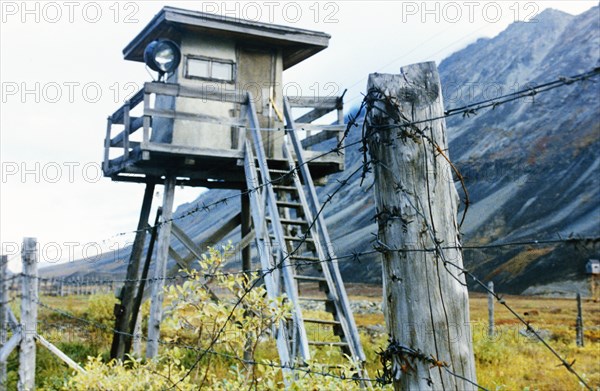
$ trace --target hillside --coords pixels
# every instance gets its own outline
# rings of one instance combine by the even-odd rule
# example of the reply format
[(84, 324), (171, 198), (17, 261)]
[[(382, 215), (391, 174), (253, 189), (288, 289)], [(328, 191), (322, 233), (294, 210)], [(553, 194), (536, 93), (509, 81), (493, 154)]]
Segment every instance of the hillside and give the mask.
[[(471, 203), (462, 231), (465, 244), (492, 244), (525, 239), (551, 239), (577, 234), (588, 236), (600, 236), (600, 120), (600, 91), (597, 82), (578, 83), (527, 99), (504, 105), (469, 118), (452, 118), (448, 120), (450, 156), (464, 174)], [(495, 38), (479, 40), (444, 60), (438, 67), (444, 89), (446, 109), (524, 88), (530, 82), (535, 84), (583, 72), (598, 66), (600, 58), (600, 10), (596, 7), (577, 17), (551, 9), (537, 16), (538, 23), (514, 23)], [(499, 290), (512, 293), (545, 292), (545, 285), (551, 291), (584, 288), (583, 266), (589, 257), (599, 254), (595, 242), (581, 245), (525, 246), (465, 251), (465, 264), (484, 279), (492, 278)], [(360, 187), (357, 176), (336, 195), (333, 203), (326, 208), (325, 215), (338, 255), (372, 249), (372, 233), (376, 232), (374, 204), (371, 192), (372, 176)], [(240, 209), (238, 197), (224, 205), (219, 205), (207, 213), (201, 212), (183, 219), (180, 224), (197, 242), (202, 242), (216, 226)], [(375, 255), (339, 263), (346, 281), (359, 282), (381, 282), (381, 270)], [(318, 190), (323, 199), (338, 187), (337, 179), (344, 178), (361, 164), (361, 154), (356, 146), (346, 151), (347, 172), (331, 177), (327, 185)], [(89, 274), (89, 265), (76, 262), (45, 269), (47, 275)], [(115, 263), (110, 254), (93, 265), (96, 270), (124, 275), (125, 264)], [(232, 192), (222, 190), (206, 192), (196, 201), (209, 204)], [(350, 132), (348, 143), (359, 139), (360, 131)], [(180, 206), (176, 214), (183, 214), (194, 205)]]

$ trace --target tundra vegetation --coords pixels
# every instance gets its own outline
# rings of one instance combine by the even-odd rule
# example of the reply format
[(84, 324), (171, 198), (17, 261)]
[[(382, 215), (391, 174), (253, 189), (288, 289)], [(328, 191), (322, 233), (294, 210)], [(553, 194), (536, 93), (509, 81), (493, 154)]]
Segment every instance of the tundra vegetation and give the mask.
[[(269, 335), (273, 323), (290, 317), (290, 308), (283, 299), (273, 301), (268, 299), (264, 288), (260, 284), (248, 290), (253, 281), (242, 273), (226, 274), (214, 273), (209, 288), (222, 299), (218, 302), (211, 300), (211, 294), (204, 283), (205, 273), (219, 269), (227, 249), (211, 249), (210, 255), (201, 260), (195, 270), (188, 270), (183, 283), (166, 287), (164, 317), (160, 355), (152, 360), (131, 356), (123, 362), (108, 359), (112, 335), (114, 295), (72, 296), (41, 296), (40, 301), (74, 316), (70, 317), (41, 306), (39, 332), (86, 369), (86, 374), (75, 372), (42, 347), (38, 346), (36, 369), (37, 388), (43, 390), (163, 390), (177, 384), (173, 389), (186, 390), (208, 389), (215, 390), (248, 389), (268, 390), (282, 388), (284, 384), (274, 341)], [(487, 296), (479, 294), (471, 294), (471, 323), (477, 368), (478, 383), (490, 390), (509, 390), (584, 389), (574, 377), (554, 359), (543, 345), (523, 333), (523, 325), (501, 306), (496, 305), (496, 328), (494, 337), (488, 337), (487, 316)], [(504, 298), (536, 328), (561, 355), (575, 361), (574, 367), (595, 390), (600, 386), (600, 306), (592, 301), (584, 301), (585, 347), (577, 347), (575, 339), (576, 305), (573, 299), (510, 296)], [(378, 353), (388, 345), (381, 308), (381, 287), (357, 284), (349, 289), (351, 301), (360, 304), (355, 314), (367, 358), (366, 368), (371, 378), (376, 378), (381, 369)], [(359, 383), (349, 380), (353, 374), (352, 363), (335, 348), (321, 347), (311, 362), (290, 381), (294, 390), (317, 390), (360, 389)], [(8, 361), (8, 389), (16, 389), (18, 352), (13, 352)], [(307, 309), (305, 316), (318, 317), (327, 314), (317, 309)], [(142, 318), (147, 320), (149, 305), (142, 306)], [(374, 389), (391, 389), (391, 386), (374, 383)], [(245, 350), (252, 358), (253, 364), (243, 360)], [(18, 303), (12, 303), (13, 311), (18, 312)], [(323, 376), (325, 372), (336, 376)], [(145, 321), (141, 330), (146, 331)]]

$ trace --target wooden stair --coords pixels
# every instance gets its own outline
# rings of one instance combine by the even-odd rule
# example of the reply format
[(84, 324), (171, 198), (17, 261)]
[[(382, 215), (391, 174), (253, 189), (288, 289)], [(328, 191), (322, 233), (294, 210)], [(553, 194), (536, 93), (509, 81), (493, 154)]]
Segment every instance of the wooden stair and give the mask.
[[(269, 168), (265, 152), (260, 146), (264, 146), (253, 102), (249, 98), (248, 111), (253, 142), (246, 141), (244, 163), (248, 189), (260, 189), (250, 193), (252, 217), (262, 269), (272, 271), (264, 276), (268, 297), (275, 298), (285, 294), (292, 307), (292, 318), (278, 326), (278, 349), (282, 363), (303, 365), (315, 355), (317, 347), (330, 346), (339, 348), (356, 362), (361, 364), (366, 359), (360, 343), (360, 339), (323, 218), (319, 212), (320, 207), (313, 181), (307, 166), (303, 161), (301, 144), (294, 129), (287, 101), (284, 107), (287, 125), (287, 134), (283, 146), (283, 153), (288, 163), (287, 170), (280, 167), (276, 170)], [(300, 302), (325, 303), (325, 310), (331, 314), (331, 319), (304, 318)], [(337, 341), (308, 340), (306, 324), (313, 324), (322, 327), (331, 327), (331, 337), (338, 337)], [(299, 287), (306, 284), (317, 284), (319, 297), (299, 296)], [(363, 368), (356, 368), (361, 377), (366, 377)], [(294, 147), (295, 159), (289, 148), (288, 143)], [(286, 183), (274, 179), (286, 177)]]

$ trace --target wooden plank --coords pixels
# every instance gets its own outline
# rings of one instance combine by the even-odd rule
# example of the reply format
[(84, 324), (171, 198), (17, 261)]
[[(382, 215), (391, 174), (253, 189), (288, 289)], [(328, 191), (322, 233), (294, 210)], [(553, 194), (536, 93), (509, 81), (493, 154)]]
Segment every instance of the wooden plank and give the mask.
[(138, 105), (144, 98), (144, 88), (142, 88), (125, 104), (112, 114), (111, 119), (114, 124), (124, 124), (124, 116), (125, 106), (129, 103), (129, 109), (132, 109)]
[(47, 348), (47, 349), (73, 369), (81, 373), (86, 373), (86, 371), (74, 361), (54, 345), (41, 336), (39, 335), (34, 336), (40, 344)]
[[(143, 126), (143, 124), (145, 117), (143, 116), (141, 117), (132, 117), (130, 121), (129, 134), (130, 135), (134, 133)], [(122, 131), (116, 136), (110, 140), (110, 147), (116, 147), (123, 146), (123, 142), (125, 139), (126, 131)]]
[(240, 93), (225, 91), (216, 91), (209, 87), (195, 88), (186, 87), (179, 84), (167, 83), (155, 83), (145, 83), (145, 89), (148, 94), (153, 93), (159, 95), (165, 95), (169, 96), (193, 98), (205, 100), (243, 104), (246, 100), (245, 96), (238, 94)]
[(308, 148), (312, 146), (323, 142), (333, 138), (337, 138), (340, 133), (339, 131), (323, 130), (323, 131), (307, 137), (301, 141), (303, 148)]
[(239, 150), (227, 149), (220, 149), (196, 147), (190, 147), (174, 145), (170, 144), (148, 143), (146, 150), (153, 152), (163, 152), (173, 154), (191, 155), (195, 156), (220, 158), (243, 159), (243, 152)]
[(174, 259), (177, 265), (180, 269), (186, 269), (183, 258), (170, 246), (169, 245), (169, 250), (168, 252), (170, 257)]
[(11, 352), (20, 344), (22, 335), (20, 331), (16, 331), (12, 336), (0, 349), (0, 362), (6, 363), (7, 360)]
[[(177, 179), (177, 186), (198, 187), (203, 187), (225, 189), (231, 189), (240, 190), (246, 185), (241, 182), (221, 182), (209, 181), (205, 179)], [(122, 175), (116, 175), (110, 178), (115, 181), (134, 183), (146, 183), (150, 181), (149, 177), (144, 176)], [(158, 181), (153, 183), (159, 183), (160, 179)]]
[[(162, 207), (158, 207), (156, 213), (155, 219), (152, 228), (148, 247), (145, 260), (140, 277), (140, 279), (135, 296), (132, 307), (129, 326), (129, 334), (135, 334), (135, 321), (136, 323), (140, 313), (140, 309), (145, 291), (145, 286), (149, 271), (150, 264), (158, 234), (159, 224), (162, 213)], [(132, 337), (125, 340), (125, 350), (126, 352), (130, 351), (132, 341)]]
[(38, 297), (38, 276), (37, 272), (38, 258), (37, 240), (34, 238), (24, 238), (22, 250), (22, 286), (21, 309), (21, 325), (22, 337), (20, 341), (19, 368), (18, 373), (19, 377), (17, 386), (19, 390), (31, 390), (35, 389), (36, 346), (34, 337), (37, 333)]
[(109, 169), (110, 151), (111, 137), (112, 125), (112, 121), (110, 117), (107, 120), (107, 125), (105, 139), (104, 147), (105, 149), (104, 151), (103, 170), (105, 174), (107, 173)]
[[(150, 131), (151, 121), (151, 117), (146, 115), (143, 115), (143, 132), (142, 145), (144, 146), (149, 143)], [(144, 113), (150, 108), (150, 96), (147, 92), (145, 95), (144, 93), (144, 103), (143, 107)]]
[(216, 124), (228, 126), (239, 126), (244, 124), (244, 121), (238, 118), (232, 117), (219, 117), (206, 114), (182, 112), (174, 110), (153, 108), (150, 108), (145, 111), (144, 115), (155, 116), (165, 118), (171, 118), (177, 120), (184, 120)]
[(313, 110), (312, 110), (296, 119), (295, 122), (305, 123), (309, 123), (317, 119), (322, 117), (332, 111), (334, 109), (322, 109), (318, 108)]
[[(224, 223), (205, 239), (202, 246), (213, 246), (221, 241), (231, 232), (241, 224), (241, 214), (239, 213), (232, 217)], [(190, 253), (187, 257), (184, 258), (184, 264), (189, 265), (193, 260), (198, 259), (194, 254)], [(169, 272), (169, 276), (174, 275), (177, 271), (172, 268)]]
[[(173, 236), (179, 240), (184, 246), (197, 260), (201, 260), (203, 252), (201, 248), (197, 246), (187, 234), (173, 222), (171, 227)], [(183, 267), (184, 269), (187, 265)]]
[(304, 96), (287, 96), (288, 101), (291, 107), (309, 108), (329, 109), (329, 111), (336, 109), (340, 106), (341, 97), (333, 96), (335, 97), (326, 97)]
[(126, 273), (126, 279), (121, 290), (119, 299), (120, 303), (115, 306), (115, 322), (112, 345), (111, 346), (111, 358), (116, 359), (124, 359), (126, 342), (131, 338), (123, 333), (127, 333), (136, 292), (136, 281), (139, 277), (140, 264), (147, 233), (148, 221), (150, 214), (155, 187), (155, 183), (147, 183), (145, 187), (144, 195), (133, 244)]
[(160, 325), (162, 320), (164, 291), (163, 290), (165, 283), (167, 261), (170, 242), (175, 185), (175, 177), (169, 176), (165, 180), (162, 215), (162, 223), (159, 232), (157, 254), (152, 292), (150, 316), (148, 324), (148, 337), (146, 353), (146, 358), (152, 358), (157, 355), (158, 351), (160, 332)]
[(131, 103), (127, 102), (124, 107), (124, 123), (123, 140), (122, 142), (124, 152), (123, 155), (126, 160), (129, 156), (129, 138), (131, 125), (130, 116), (130, 104)]
[(9, 306), (7, 309), (7, 315), (8, 321), (12, 331), (15, 332), (17, 331), (19, 327), (19, 323), (11, 308)]

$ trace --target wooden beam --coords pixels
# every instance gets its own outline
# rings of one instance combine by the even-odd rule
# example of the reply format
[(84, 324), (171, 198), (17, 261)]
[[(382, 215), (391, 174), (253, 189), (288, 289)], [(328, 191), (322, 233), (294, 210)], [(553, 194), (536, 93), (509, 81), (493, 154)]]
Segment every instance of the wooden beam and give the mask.
[[(238, 213), (224, 223), (205, 239), (200, 247), (201, 248), (205, 246), (212, 246), (218, 243), (223, 240), (226, 236), (241, 224), (241, 213)], [(196, 257), (194, 253), (190, 253), (189, 255), (184, 258), (184, 264), (188, 267), (191, 262), (196, 259), (201, 259)], [(174, 275), (178, 272), (173, 268), (171, 268), (168, 274), (170, 276)], [(204, 251), (200, 252), (203, 253)]]
[[(131, 117), (130, 122), (131, 124), (129, 130), (129, 135), (134, 133), (143, 126), (144, 117)], [(122, 146), (125, 138), (125, 129), (116, 136), (110, 140), (110, 147), (117, 147)]]
[(162, 321), (164, 292), (163, 291), (165, 283), (166, 269), (168, 258), (168, 251), (170, 243), (175, 185), (175, 177), (167, 177), (165, 181), (164, 192), (162, 215), (162, 222), (159, 233), (158, 242), (157, 256), (154, 273), (155, 280), (153, 281), (152, 288), (151, 310), (148, 325), (148, 337), (146, 353), (146, 358), (152, 358), (156, 356), (158, 352), (160, 332), (160, 325)]
[(335, 109), (325, 109), (317, 108), (312, 110), (298, 118), (294, 120), (294, 122), (307, 123), (309, 123), (317, 119), (322, 117)]
[(41, 336), (36, 334), (35, 337), (40, 344), (45, 347), (56, 356), (68, 365), (68, 366), (77, 371), (84, 374), (87, 372), (83, 368), (54, 345)]
[(163, 95), (179, 97), (198, 98), (196, 99), (235, 103), (241, 104), (245, 103), (245, 96), (240, 95), (239, 93), (226, 91), (218, 91), (208, 87), (198, 88), (191, 88), (183, 86), (179, 84), (167, 83), (145, 83), (144, 88), (147, 94), (153, 93), (159, 95)]
[(309, 108), (329, 109), (329, 111), (337, 109), (340, 105), (341, 101), (341, 97), (333, 96), (335, 97), (326, 97), (304, 96), (289, 96), (285, 98), (287, 98), (292, 108), (298, 107), (303, 108)]
[(146, 184), (140, 215), (127, 269), (126, 278), (119, 297), (120, 303), (115, 305), (115, 322), (112, 345), (111, 346), (111, 358), (116, 359), (124, 359), (126, 341), (131, 338), (123, 334), (128, 332), (128, 326), (130, 322), (131, 313), (135, 297), (137, 285), (135, 281), (139, 278), (139, 269), (148, 227), (148, 221), (154, 196), (155, 184), (151, 182)]
[(245, 122), (235, 117), (219, 117), (206, 114), (192, 113), (182, 112), (174, 110), (153, 108), (150, 108), (144, 111), (146, 112), (143, 114), (155, 117), (170, 118), (177, 120), (184, 120), (216, 124), (228, 126), (239, 126), (244, 125)]
[[(150, 239), (142, 272), (140, 276), (140, 280), (134, 300), (131, 313), (129, 327), (129, 334), (136, 334), (134, 332), (139, 313), (145, 290), (145, 286), (149, 271), (150, 264), (156, 241), (158, 234), (158, 229), (160, 220), (162, 213), (162, 207), (158, 207), (153, 227), (152, 228)], [(125, 351), (129, 353), (131, 346), (132, 338), (125, 339)]]
[(203, 251), (189, 238), (185, 232), (174, 223), (172, 223), (172, 233), (186, 248), (191, 254), (193, 254), (196, 259), (200, 260), (202, 256)]
[(0, 349), (0, 362), (6, 362), (11, 352), (18, 346), (21, 341), (21, 337), (22, 337), (21, 331), (16, 331), (12, 336)]
[(179, 268), (184, 269), (186, 268), (183, 258), (170, 246), (169, 247), (169, 256), (174, 259), (176, 263)]
[(335, 138), (339, 135), (340, 131), (322, 130), (322, 131), (313, 135), (307, 137), (301, 141), (302, 147), (307, 148), (333, 138)]
[[(114, 112), (110, 118), (114, 124), (124, 124), (124, 114), (126, 103), (118, 109), (118, 110)], [(144, 98), (144, 88), (141, 88), (128, 102), (129, 106), (130, 104), (130, 109), (132, 109), (138, 105)]]

